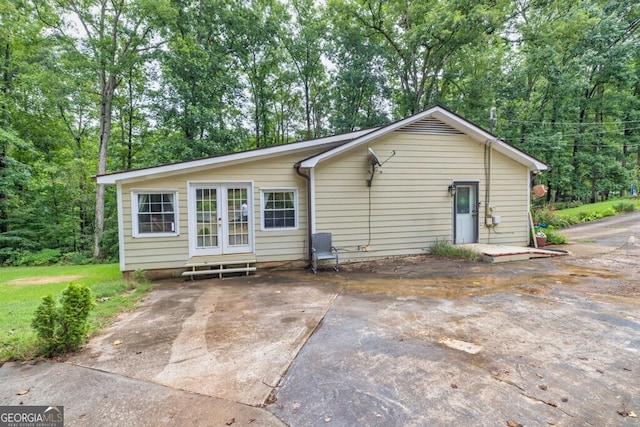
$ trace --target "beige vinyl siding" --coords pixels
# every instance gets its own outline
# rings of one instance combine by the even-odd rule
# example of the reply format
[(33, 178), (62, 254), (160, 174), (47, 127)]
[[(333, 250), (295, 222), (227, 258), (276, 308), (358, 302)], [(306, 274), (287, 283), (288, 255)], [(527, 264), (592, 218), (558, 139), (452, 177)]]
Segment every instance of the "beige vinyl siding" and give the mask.
[[(187, 210), (186, 183), (174, 179), (170, 180), (149, 180), (131, 186), (123, 185), (122, 190), (123, 211), (122, 215), (124, 236), (123, 240), (125, 247), (125, 256), (124, 271), (132, 271), (138, 269), (146, 270), (164, 268), (174, 268), (183, 257), (183, 253), (188, 251)], [(132, 191), (142, 192), (146, 190), (150, 191), (159, 190), (177, 190), (177, 228), (179, 232), (177, 236), (155, 236), (133, 237)]]
[[(495, 207), (494, 214), (501, 216), (502, 222), (494, 228), (484, 226), (484, 217), (481, 218), (480, 235), (480, 243), (509, 244), (525, 246), (529, 243), (529, 222), (528, 215), (529, 199), (529, 173), (527, 168), (501, 155), (494, 152), (492, 169), (491, 202)], [(481, 208), (481, 212), (484, 216), (485, 210)], [(482, 202), (484, 207), (484, 190)]]
[[(375, 175), (370, 189), (366, 182), (370, 175), (370, 158), (366, 146), (361, 146), (319, 165), (315, 171), (316, 231), (329, 231), (333, 233), (334, 244), (339, 247), (345, 260), (359, 260), (374, 257), (394, 256), (425, 253), (431, 243), (439, 240), (451, 242), (453, 238), (453, 200), (446, 189), (454, 181), (479, 182), (480, 215), (479, 242), (527, 244), (527, 205), (528, 169), (498, 153), (493, 153), (491, 202), (495, 207), (495, 214), (502, 216), (502, 223), (491, 232), (484, 225), (485, 186), (484, 145), (463, 135), (429, 135), (394, 132), (369, 145), (384, 162), (395, 149), (396, 155), (388, 160)], [(368, 245), (369, 251), (361, 250)], [(371, 208), (369, 213), (369, 195)]]
[[(502, 221), (496, 228), (485, 228), (486, 180), (484, 144), (464, 135), (432, 135), (416, 133), (393, 132), (376, 140), (319, 163), (314, 172), (315, 208), (315, 232), (329, 231), (333, 233), (333, 243), (340, 248), (340, 261), (354, 261), (372, 258), (426, 253), (434, 241), (453, 241), (454, 205), (447, 188), (453, 181), (477, 183), (479, 190), (479, 242), (524, 245), (528, 244), (528, 201), (529, 171), (526, 167), (496, 152), (492, 155), (492, 171), (491, 202)], [(188, 185), (200, 183), (229, 184), (251, 184), (254, 239), (254, 256), (258, 262), (289, 262), (307, 259), (307, 182), (297, 174), (293, 166), (300, 160), (318, 154), (317, 149), (222, 167), (212, 167), (191, 172), (121, 184), (124, 271), (181, 268), (189, 259)], [(132, 237), (131, 194), (132, 190), (177, 190), (179, 236)], [(297, 229), (262, 230), (261, 190), (288, 190), (297, 189)], [(367, 187), (370, 171), (369, 145), (384, 162), (394, 149), (397, 153), (377, 170), (371, 188)]]
[[(262, 161), (254, 161), (237, 165), (210, 169), (122, 185), (124, 248), (125, 259), (124, 271), (159, 269), (182, 268), (189, 259), (188, 194), (188, 183), (247, 183), (252, 185), (252, 199), (255, 251), (254, 255), (258, 262), (293, 261), (305, 259), (307, 234), (306, 181), (297, 174), (292, 166), (302, 157), (311, 156), (314, 152), (285, 156)], [(178, 189), (178, 209), (179, 235), (167, 237), (132, 237), (131, 190), (153, 190)], [(261, 226), (261, 189), (297, 189), (297, 201), (298, 227), (294, 230), (276, 230), (262, 231)]]

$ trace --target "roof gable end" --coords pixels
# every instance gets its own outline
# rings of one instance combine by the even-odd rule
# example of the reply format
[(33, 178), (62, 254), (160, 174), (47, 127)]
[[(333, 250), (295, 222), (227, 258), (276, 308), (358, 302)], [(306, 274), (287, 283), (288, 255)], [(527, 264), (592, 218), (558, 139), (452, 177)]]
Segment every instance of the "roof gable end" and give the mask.
[(461, 131), (433, 117), (426, 117), (421, 120), (415, 121), (395, 130), (395, 132), (399, 132), (423, 134), (434, 134), (449, 135), (464, 134)]
[(360, 145), (367, 143), (392, 132), (404, 132), (438, 134), (449, 134), (466, 135), (484, 144), (491, 144), (492, 148), (510, 158), (528, 167), (531, 171), (538, 172), (549, 169), (547, 165), (501, 140), (494, 135), (441, 106), (435, 106), (427, 110), (375, 130), (347, 143), (310, 158), (300, 163), (300, 167), (309, 169), (313, 168), (320, 163)]

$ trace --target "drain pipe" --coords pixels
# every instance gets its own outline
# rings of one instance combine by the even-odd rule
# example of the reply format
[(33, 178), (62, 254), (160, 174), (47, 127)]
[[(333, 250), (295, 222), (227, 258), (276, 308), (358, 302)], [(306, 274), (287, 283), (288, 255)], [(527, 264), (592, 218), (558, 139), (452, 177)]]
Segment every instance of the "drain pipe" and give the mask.
[(307, 186), (307, 236), (308, 240), (307, 251), (307, 258), (305, 268), (307, 269), (311, 267), (312, 253), (311, 243), (312, 239), (312, 231), (311, 224), (312, 226), (311, 197), (311, 180), (310, 176), (300, 171), (300, 161), (294, 165), (296, 173), (304, 179), (305, 179)]

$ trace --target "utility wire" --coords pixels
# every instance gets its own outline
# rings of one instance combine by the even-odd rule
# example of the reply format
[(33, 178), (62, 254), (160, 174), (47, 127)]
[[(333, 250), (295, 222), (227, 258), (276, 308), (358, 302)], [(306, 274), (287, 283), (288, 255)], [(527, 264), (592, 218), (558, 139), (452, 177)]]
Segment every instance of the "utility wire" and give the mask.
[(563, 122), (553, 121), (555, 122), (547, 121), (522, 121), (503, 119), (502, 121), (515, 124), (540, 124), (556, 126), (569, 125), (613, 125), (632, 123), (640, 123), (640, 120), (623, 121), (609, 122)]

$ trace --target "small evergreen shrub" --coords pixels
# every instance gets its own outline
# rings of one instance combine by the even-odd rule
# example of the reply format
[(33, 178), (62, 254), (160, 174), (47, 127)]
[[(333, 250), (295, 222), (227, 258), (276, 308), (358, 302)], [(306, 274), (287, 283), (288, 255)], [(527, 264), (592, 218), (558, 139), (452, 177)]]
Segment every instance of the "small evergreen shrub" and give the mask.
[(86, 339), (88, 331), (88, 316), (94, 305), (93, 297), (89, 288), (83, 285), (70, 284), (63, 292), (58, 305), (51, 295), (45, 296), (41, 304), (36, 310), (32, 325), (42, 344), (42, 355), (47, 356), (60, 355), (80, 348)]

